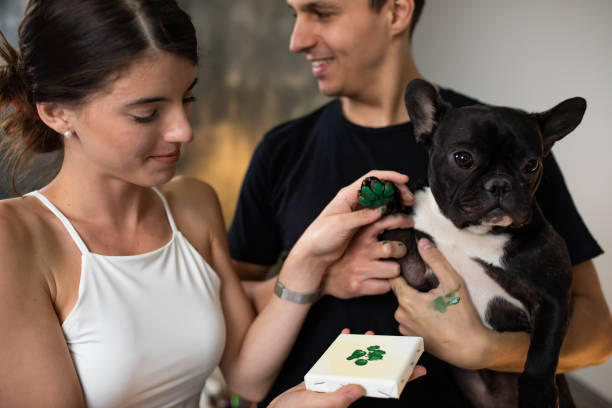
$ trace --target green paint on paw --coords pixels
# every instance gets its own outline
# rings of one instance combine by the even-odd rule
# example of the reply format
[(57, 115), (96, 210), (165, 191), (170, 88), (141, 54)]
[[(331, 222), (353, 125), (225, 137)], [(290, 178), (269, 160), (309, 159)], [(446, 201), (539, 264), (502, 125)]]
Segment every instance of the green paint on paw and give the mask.
[[(358, 193), (358, 202), (362, 205), (369, 208), (374, 208), (386, 205), (388, 203), (392, 200), (395, 192), (395, 188), (391, 182), (383, 181), (373, 177), (369, 177), (362, 182), (362, 185)], [(381, 209), (383, 215), (385, 211)]]

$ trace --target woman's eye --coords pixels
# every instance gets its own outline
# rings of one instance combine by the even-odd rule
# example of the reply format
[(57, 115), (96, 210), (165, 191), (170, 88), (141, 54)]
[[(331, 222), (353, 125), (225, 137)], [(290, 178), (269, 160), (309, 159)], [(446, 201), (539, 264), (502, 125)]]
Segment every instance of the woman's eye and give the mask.
[(156, 109), (153, 113), (147, 116), (136, 116), (134, 115), (132, 116), (135, 121), (139, 123), (147, 123), (153, 121), (157, 115), (157, 111)]
[(471, 168), (473, 165), (473, 159), (470, 153), (462, 151), (454, 154), (454, 159), (458, 166), (462, 168), (467, 169)]
[(524, 171), (527, 173), (535, 173), (539, 168), (539, 160), (535, 159), (531, 159), (533, 160), (528, 161), (524, 168)]
[(183, 99), (183, 103), (192, 103), (196, 101), (198, 99), (194, 96), (189, 96), (191, 97), (187, 97)]

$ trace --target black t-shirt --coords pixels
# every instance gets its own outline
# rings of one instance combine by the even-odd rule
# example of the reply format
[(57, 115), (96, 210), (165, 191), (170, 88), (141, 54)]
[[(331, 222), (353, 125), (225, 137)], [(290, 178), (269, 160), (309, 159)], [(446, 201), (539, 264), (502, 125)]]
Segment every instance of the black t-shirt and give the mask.
[[(340, 102), (336, 99), (308, 115), (278, 126), (266, 134), (254, 153), (243, 183), (234, 219), (229, 232), (230, 251), (233, 259), (263, 265), (273, 265), (281, 253), (289, 251), (302, 233), (340, 189), (372, 169), (393, 170), (409, 175), (414, 180), (426, 178), (426, 152), (415, 141), (412, 124), (407, 123), (381, 128), (368, 128), (353, 124), (343, 117)], [(394, 315), (398, 303), (392, 293), (377, 296), (367, 296), (346, 300), (326, 296), (313, 305), (278, 378), (262, 406), (267, 405), (273, 397), (302, 381), (305, 374), (337, 336), (343, 328), (350, 328), (354, 334), (371, 330), (380, 335), (400, 335)], [(584, 224), (574, 205), (557, 164), (551, 153), (544, 162), (544, 174), (537, 195), (537, 199), (546, 217), (567, 242), (573, 265), (588, 260), (602, 252)], [(391, 407), (396, 406), (470, 406), (456, 387), (446, 364), (426, 353), (419, 362), (429, 370), (427, 376), (407, 384), (400, 400), (362, 399), (353, 406)], [(455, 107), (476, 104), (475, 100), (443, 88), (440, 95)]]

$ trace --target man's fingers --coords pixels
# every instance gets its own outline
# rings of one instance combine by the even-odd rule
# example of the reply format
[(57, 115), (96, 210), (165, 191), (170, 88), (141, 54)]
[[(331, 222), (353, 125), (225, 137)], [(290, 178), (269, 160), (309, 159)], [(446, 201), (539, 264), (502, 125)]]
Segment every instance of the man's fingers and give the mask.
[(461, 277), (449, 263), (441, 252), (426, 238), (423, 238), (418, 241), (418, 250), (422, 258), (429, 266), (438, 279), (442, 287), (446, 291), (455, 290), (463, 281)]
[(391, 289), (390, 284), (388, 279), (380, 279), (372, 278), (361, 281), (361, 287), (359, 288), (359, 292), (361, 296), (367, 296), (378, 295), (387, 293)]
[(403, 302), (418, 294), (418, 291), (407, 284), (406, 280), (403, 277), (399, 276), (398, 277), (388, 280), (395, 295), (400, 302)]

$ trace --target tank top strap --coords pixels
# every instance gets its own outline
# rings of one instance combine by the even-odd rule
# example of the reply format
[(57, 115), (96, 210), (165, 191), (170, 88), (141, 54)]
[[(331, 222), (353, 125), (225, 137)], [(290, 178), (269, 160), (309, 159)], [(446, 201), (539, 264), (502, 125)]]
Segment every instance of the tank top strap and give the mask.
[(58, 208), (54, 205), (42, 194), (38, 191), (33, 191), (25, 195), (27, 196), (31, 195), (34, 196), (54, 214), (60, 221), (64, 226), (67, 231), (83, 255), (90, 252), (78, 233), (70, 222)]
[(164, 195), (155, 187), (152, 187), (153, 191), (158, 195), (162, 202), (164, 206), (168, 221), (171, 227), (173, 233), (177, 233), (177, 228), (173, 217), (166, 199)]

